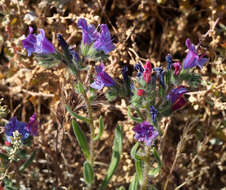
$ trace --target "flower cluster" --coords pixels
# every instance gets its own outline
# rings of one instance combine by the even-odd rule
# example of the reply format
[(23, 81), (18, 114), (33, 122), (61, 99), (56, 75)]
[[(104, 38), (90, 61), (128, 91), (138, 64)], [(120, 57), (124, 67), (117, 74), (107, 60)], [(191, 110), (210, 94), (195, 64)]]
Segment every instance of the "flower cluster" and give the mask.
[(23, 142), (31, 136), (37, 136), (38, 134), (37, 129), (38, 131), (38, 123), (35, 112), (30, 118), (28, 123), (23, 122), (19, 121), (18, 121), (16, 117), (14, 117), (10, 119), (8, 124), (5, 125), (5, 130), (6, 140), (7, 138), (6, 144), (10, 144), (11, 143), (11, 139), (16, 131), (21, 135), (21, 141)]
[[(165, 71), (163, 67), (153, 67), (151, 63), (147, 61), (143, 68), (141, 64), (136, 64), (135, 69), (137, 72), (137, 77), (133, 90), (133, 96), (131, 101), (133, 106), (137, 109), (145, 109), (149, 108), (149, 114), (151, 117), (152, 123), (156, 128), (157, 121), (157, 117), (160, 118), (164, 116), (168, 116), (174, 111), (183, 108), (186, 104), (186, 100), (184, 96), (188, 91), (188, 87), (181, 85), (184, 80), (188, 84), (192, 84), (193, 81), (199, 81), (199, 77), (188, 70), (190, 68), (197, 66), (202, 67), (208, 60), (208, 58), (204, 58), (204, 54), (198, 55), (197, 51), (194, 46), (188, 38), (185, 43), (188, 49), (188, 52), (184, 60), (183, 65), (179, 62), (174, 62), (172, 57), (169, 53), (166, 57), (167, 66)], [(150, 125), (146, 120), (145, 122), (141, 123), (134, 128), (135, 133), (135, 139), (139, 141), (144, 141), (146, 145), (149, 145), (150, 143), (156, 135), (152, 136), (154, 134), (158, 134), (153, 132), (154, 127)]]
[(152, 145), (154, 140), (158, 135), (158, 131), (151, 125), (150, 126), (149, 122), (145, 121), (141, 123), (136, 125), (133, 129), (134, 133), (135, 131), (135, 136), (134, 138), (140, 142), (143, 142), (148, 146)]
[(78, 27), (82, 29), (82, 41), (83, 45), (89, 45), (93, 44), (93, 47), (97, 50), (102, 51), (106, 54), (110, 53), (111, 51), (115, 49), (115, 45), (112, 42), (110, 33), (108, 28), (106, 24), (101, 24), (100, 27), (100, 32), (98, 32), (96, 28), (92, 25), (88, 25), (85, 19), (81, 18), (78, 21)]
[(31, 27), (29, 27), (29, 34), (26, 39), (22, 40), (22, 43), (24, 47), (27, 51), (29, 57), (32, 53), (43, 54), (50, 54), (55, 53), (55, 49), (54, 47), (49, 40), (46, 39), (44, 30), (42, 29), (38, 29), (40, 30), (40, 34), (36, 35), (33, 34), (33, 28)]

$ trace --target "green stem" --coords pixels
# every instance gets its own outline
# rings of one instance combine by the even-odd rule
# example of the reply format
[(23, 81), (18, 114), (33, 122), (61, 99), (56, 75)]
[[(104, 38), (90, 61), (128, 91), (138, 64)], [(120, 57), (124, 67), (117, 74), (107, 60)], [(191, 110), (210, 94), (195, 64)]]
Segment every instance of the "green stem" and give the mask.
[[(91, 133), (90, 136), (90, 163), (92, 168), (94, 169), (94, 141), (95, 135), (94, 126), (92, 107), (89, 99), (87, 95), (86, 91), (82, 93), (83, 98), (85, 102), (88, 113), (89, 122), (90, 132)], [(78, 73), (77, 77), (78, 83), (79, 81), (82, 85), (81, 80), (79, 75)], [(92, 189), (92, 186), (90, 185), (88, 185), (87, 189), (90, 190)], [(95, 183), (95, 182), (96, 181), (92, 182)]]
[(142, 185), (141, 186), (141, 190), (147, 190), (148, 186), (148, 182), (149, 184), (148, 180), (149, 180), (148, 174), (151, 168), (150, 165), (150, 150), (148, 146), (145, 146), (145, 148), (146, 158), (147, 158), (144, 163), (143, 179)]

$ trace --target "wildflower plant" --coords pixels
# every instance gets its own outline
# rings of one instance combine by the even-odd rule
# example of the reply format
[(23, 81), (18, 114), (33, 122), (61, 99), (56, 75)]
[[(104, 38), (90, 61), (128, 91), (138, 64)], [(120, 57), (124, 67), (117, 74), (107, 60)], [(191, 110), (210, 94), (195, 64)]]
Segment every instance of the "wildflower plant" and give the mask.
[[(125, 98), (130, 100), (130, 105), (128, 108), (128, 115), (136, 124), (133, 129), (136, 142), (131, 151), (131, 156), (134, 160), (136, 169), (133, 180), (130, 185), (130, 189), (138, 189), (138, 185), (144, 190), (151, 188), (149, 177), (150, 178), (159, 174), (162, 166), (161, 160), (157, 150), (156, 142), (162, 134), (159, 123), (163, 117), (169, 116), (175, 111), (183, 108), (186, 104), (186, 99), (185, 94), (194, 89), (200, 84), (201, 80), (200, 75), (192, 72), (191, 68), (197, 66), (201, 67), (209, 60), (202, 55), (199, 55), (197, 50), (188, 38), (185, 43), (189, 51), (183, 62), (173, 62), (173, 55), (167, 54), (166, 59), (167, 67), (156, 67), (148, 60), (143, 67), (142, 63), (137, 63), (134, 69), (137, 73), (136, 78), (129, 77), (127, 73), (128, 69), (125, 65), (122, 69), (122, 76), (123, 80), (119, 81), (115, 79), (106, 72), (104, 62), (109, 55), (116, 47), (113, 43), (107, 24), (101, 24), (98, 30), (94, 25), (88, 24), (85, 19), (79, 18), (77, 25), (82, 32), (82, 38), (79, 50), (74, 50), (65, 40), (61, 34), (57, 34), (58, 42), (63, 51), (58, 51), (45, 37), (43, 29), (40, 29), (40, 34), (36, 35), (33, 34), (33, 29), (30, 28), (30, 33), (22, 43), (28, 52), (29, 57), (33, 52), (38, 60), (47, 67), (62, 63), (67, 67), (76, 80), (74, 85), (76, 93), (80, 94), (83, 98), (86, 105), (87, 114), (86, 118), (72, 111), (69, 105), (64, 105), (73, 118), (72, 122), (73, 130), (84, 156), (86, 160), (83, 165), (83, 179), (87, 186), (87, 190), (96, 188), (95, 177), (95, 164), (96, 154), (95, 145), (102, 135), (104, 128), (104, 121), (101, 115), (99, 119), (99, 132), (95, 135), (92, 101), (96, 99), (96, 95), (90, 96), (94, 90), (100, 91), (104, 88), (107, 88), (105, 95), (107, 100), (111, 101), (117, 98)], [(101, 190), (106, 188), (119, 163), (120, 157), (122, 150), (122, 126), (117, 126), (115, 132), (112, 159), (105, 178), (99, 188)], [(31, 118), (24, 133), (24, 130), (19, 131), (22, 144), (27, 138), (26, 133), (32, 136), (36, 134), (36, 123), (33, 117)], [(95, 61), (97, 63), (95, 67), (95, 76), (89, 77), (90, 84), (85, 83), (81, 78), (81, 72), (93, 71), (92, 65), (87, 64), (89, 60)], [(89, 140), (76, 120), (81, 120), (89, 126), (90, 130)], [(152, 168), (151, 161), (152, 157), (156, 159), (158, 166)], [(137, 113), (137, 117), (133, 116), (131, 110), (133, 110)], [(24, 124), (19, 122), (14, 118), (18, 125), (24, 126)], [(12, 135), (12, 130), (8, 135)]]
[(12, 187), (14, 190), (11, 177), (7, 174), (10, 172), (9, 168), (10, 168), (12, 164), (17, 163), (18, 168), (17, 168), (19, 172), (23, 172), (32, 162), (35, 158), (36, 150), (35, 150), (29, 155), (26, 150), (27, 147), (32, 145), (33, 137), (38, 135), (38, 127), (39, 121), (38, 123), (37, 118), (35, 112), (30, 118), (29, 122), (27, 123), (17, 120), (17, 118), (16, 117), (12, 117), (4, 127), (3, 130), (5, 134), (5, 147), (3, 147), (4, 152), (0, 152), (1, 163), (3, 168), (1, 172), (1, 176), (0, 178), (5, 184), (5, 188), (11, 189)]

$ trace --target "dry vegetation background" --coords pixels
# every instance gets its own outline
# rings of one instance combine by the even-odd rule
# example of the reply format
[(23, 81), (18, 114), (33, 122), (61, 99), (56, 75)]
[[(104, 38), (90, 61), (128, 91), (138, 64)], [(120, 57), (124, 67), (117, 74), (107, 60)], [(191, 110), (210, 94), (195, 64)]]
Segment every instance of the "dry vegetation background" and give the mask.
[[(84, 158), (73, 134), (71, 126), (71, 118), (64, 108), (65, 103), (69, 104), (73, 110), (85, 115), (86, 111), (82, 100), (77, 96), (72, 87), (73, 77), (67, 73), (66, 69), (61, 67), (50, 69), (39, 66), (33, 57), (28, 57), (21, 41), (28, 33), (28, 26), (33, 26), (38, 33), (37, 28), (43, 28), (55, 47), (59, 47), (56, 37), (56, 33), (61, 33), (71, 45), (79, 47), (81, 36), (81, 32), (76, 25), (78, 18), (83, 17), (95, 25), (102, 23), (108, 24), (115, 43), (117, 47), (111, 54), (106, 64), (107, 71), (116, 78), (121, 78), (120, 71), (123, 65), (128, 65), (130, 76), (135, 76), (133, 69), (136, 62), (149, 59), (155, 66), (166, 65), (165, 55), (170, 52), (175, 59), (182, 60), (186, 54), (185, 40), (189, 37), (193, 43), (197, 44), (204, 34), (213, 26), (215, 21), (219, 19), (214, 31), (210, 31), (202, 44), (210, 60), (202, 70), (194, 69), (202, 73), (203, 79), (202, 86), (195, 92), (191, 92), (187, 97), (189, 102), (185, 108), (174, 114), (172, 118), (165, 118), (160, 124), (165, 133), (158, 142), (164, 166), (159, 176), (150, 181), (160, 190), (161, 190), (174, 162), (174, 166), (169, 182), (168, 190), (180, 189), (185, 190), (226, 190), (226, 148), (225, 144), (226, 138), (225, 118), (226, 96), (225, 65), (226, 43), (225, 38), (226, 28), (225, 1), (221, 0), (160, 0), (156, 1), (148, 0), (44, 0), (0, 0), (0, 98), (4, 98), (3, 103), (8, 106), (9, 113), (6, 119), (16, 115), (19, 120), (27, 121), (33, 112), (37, 113), (40, 121), (39, 136), (35, 138), (32, 148), (39, 151), (32, 165), (22, 175), (17, 173), (17, 164), (11, 168), (10, 176), (14, 179), (14, 183), (20, 185), (20, 189), (49, 190), (58, 187), (57, 189), (80, 190), (84, 185), (81, 179)], [(105, 131), (97, 147), (97, 159), (96, 171), (98, 184), (104, 178), (110, 158), (114, 129), (117, 123), (123, 124), (124, 131), (123, 152), (120, 164), (108, 187), (109, 190), (124, 185), (127, 189), (135, 170), (130, 155), (130, 149), (134, 143), (132, 129), (134, 122), (128, 118), (127, 109), (128, 102), (124, 100), (117, 100), (111, 103), (107, 103), (101, 92), (94, 106), (96, 119), (101, 113), (105, 118)], [(88, 135), (88, 128), (85, 124), (81, 124)], [(1, 146), (4, 146), (3, 134), (1, 134)]]

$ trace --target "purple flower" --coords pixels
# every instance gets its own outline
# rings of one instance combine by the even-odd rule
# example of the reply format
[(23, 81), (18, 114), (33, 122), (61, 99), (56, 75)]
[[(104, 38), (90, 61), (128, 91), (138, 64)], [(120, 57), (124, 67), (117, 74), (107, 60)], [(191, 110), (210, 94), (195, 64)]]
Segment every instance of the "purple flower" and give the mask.
[(101, 51), (104, 51), (105, 54), (109, 54), (108, 53), (115, 49), (115, 45), (112, 42), (110, 33), (108, 28), (106, 24), (102, 24), (100, 25), (101, 31), (101, 32), (98, 38), (94, 44), (94, 48)]
[(202, 67), (208, 60), (208, 58), (203, 58), (204, 55), (203, 54), (199, 56), (196, 49), (195, 48), (194, 44), (191, 44), (190, 39), (187, 39), (185, 43), (187, 47), (189, 50), (184, 61), (184, 69), (193, 68), (191, 67), (199, 66), (201, 69)]
[(144, 69), (141, 64), (137, 64), (136, 63), (135, 68), (138, 72), (137, 75), (137, 77), (139, 77), (143, 74), (144, 70)]
[(187, 88), (186, 88), (183, 86), (179, 86), (179, 87), (172, 89), (168, 95), (167, 96), (167, 101), (170, 101), (172, 104), (172, 110), (176, 110), (184, 106), (186, 103), (185, 98), (184, 100), (183, 93), (184, 95), (187, 91), (188, 92)]
[(134, 133), (135, 131), (135, 136), (134, 138), (140, 142), (142, 141), (148, 146), (149, 146), (153, 143), (154, 139), (158, 136), (158, 132), (153, 126), (148, 123), (150, 122), (145, 121), (141, 123), (136, 125), (133, 129)]
[(36, 35), (32, 34), (33, 32), (33, 28), (31, 27), (29, 27), (29, 34), (25, 40), (22, 40), (22, 43), (24, 47), (27, 51), (29, 57), (32, 53), (43, 54), (48, 54), (55, 53), (55, 49), (51, 42), (50, 41), (46, 39), (44, 30), (39, 28), (40, 34)]
[(157, 110), (154, 106), (150, 106), (150, 112), (152, 116), (152, 119), (153, 123), (156, 123), (157, 115), (158, 111)]
[(167, 66), (167, 70), (170, 70), (172, 63), (173, 63), (171, 54), (168, 54), (165, 58), (168, 64)]
[(127, 66), (123, 66), (122, 71), (123, 80), (129, 83), (130, 81), (130, 80), (127, 73), (128, 71), (128, 67)]
[(16, 117), (14, 117), (10, 119), (8, 124), (6, 124), (5, 128), (5, 132), (7, 140), (7, 141), (11, 143), (11, 138), (9, 137), (13, 137), (13, 133), (16, 131), (18, 131), (21, 135), (21, 140), (23, 141), (29, 137), (30, 135), (30, 134), (26, 127), (28, 125), (24, 122), (18, 121)]
[(29, 122), (28, 124), (24, 122), (18, 121), (16, 117), (14, 117), (10, 119), (8, 124), (5, 125), (5, 132), (8, 144), (9, 143), (11, 143), (11, 138), (9, 137), (13, 137), (13, 133), (16, 131), (18, 131), (21, 136), (22, 143), (23, 142), (30, 136), (36, 136), (38, 135), (37, 131), (38, 127), (38, 121), (36, 119), (36, 114), (34, 113), (30, 118)]
[(85, 44), (89, 45), (94, 42), (94, 41), (98, 39), (99, 35), (99, 34), (96, 29), (93, 25), (88, 25), (85, 19), (81, 18), (78, 21), (78, 27), (82, 29), (82, 38), (83, 44)]
[(101, 90), (104, 86), (109, 87), (115, 85), (115, 83), (113, 79), (104, 71), (105, 67), (104, 69), (104, 64), (100, 64), (100, 65), (96, 67), (97, 77), (96, 75), (95, 81), (90, 85), (93, 89), (94, 88), (98, 90)]
[(38, 136), (38, 124), (39, 124), (37, 120), (37, 116), (35, 112), (30, 118), (28, 124), (27, 125), (27, 129), (32, 136)]

